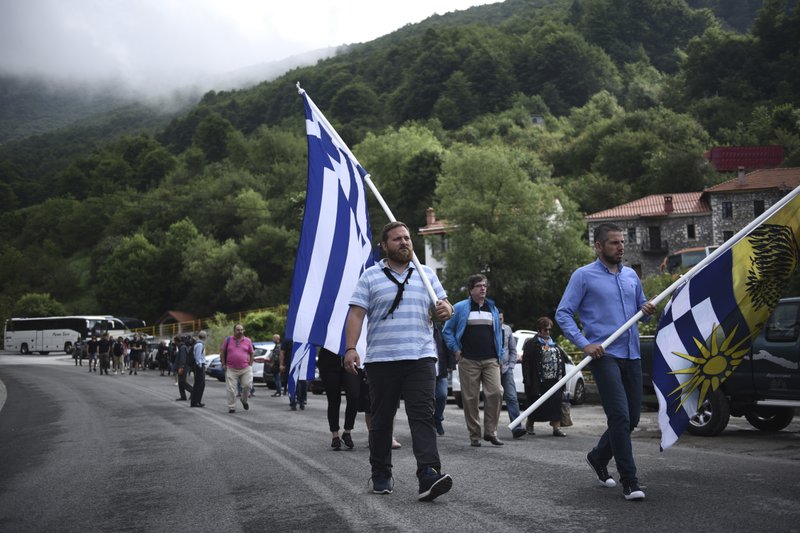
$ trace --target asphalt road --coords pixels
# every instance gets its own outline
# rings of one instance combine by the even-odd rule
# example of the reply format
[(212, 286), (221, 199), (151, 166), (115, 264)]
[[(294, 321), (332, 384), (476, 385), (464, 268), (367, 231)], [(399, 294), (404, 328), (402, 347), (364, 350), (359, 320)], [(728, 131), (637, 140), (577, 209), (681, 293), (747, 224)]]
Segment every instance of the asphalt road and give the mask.
[(605, 426), (601, 409), (596, 404), (573, 407), (574, 424), (566, 438), (554, 438), (537, 423), (538, 434), (513, 441), (505, 424), (499, 432), (506, 446), (470, 448), (462, 412), (454, 405), (447, 405), (444, 436), (438, 440), (444, 469), (454, 477), (453, 491), (430, 503), (416, 502), (415, 466), (406, 418), (400, 409), (395, 434), (404, 446), (394, 454), (395, 493), (381, 497), (370, 493), (367, 441), (362, 416), (354, 429), (355, 450), (332, 452), (325, 417), (326, 397), (310, 395), (306, 411), (289, 412), (287, 399), (268, 397), (271, 392), (259, 385), (249, 411), (227, 412), (223, 383), (207, 380), (205, 409), (194, 409), (179, 401), (173, 381), (155, 371), (139, 372), (138, 376), (100, 376), (75, 365), (64, 355), (17, 357), (0, 353), (0, 532), (141, 531), (465, 531), (800, 531), (800, 422), (797, 418), (784, 432), (768, 435), (751, 428), (744, 419), (732, 419), (729, 429), (716, 438), (683, 437), (677, 446), (661, 454), (653, 413), (646, 413), (633, 438), (645, 502), (625, 502), (619, 488), (607, 489), (596, 483), (583, 458)]

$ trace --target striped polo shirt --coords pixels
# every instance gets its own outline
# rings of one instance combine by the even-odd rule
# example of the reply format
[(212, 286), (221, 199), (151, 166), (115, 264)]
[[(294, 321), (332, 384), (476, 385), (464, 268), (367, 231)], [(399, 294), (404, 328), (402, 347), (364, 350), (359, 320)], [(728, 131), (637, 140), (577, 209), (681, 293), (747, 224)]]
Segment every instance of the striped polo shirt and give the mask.
[[(410, 360), (426, 358), (438, 358), (433, 337), (433, 327), (428, 315), (428, 311), (432, 303), (420, 275), (411, 262), (407, 267), (415, 269), (409, 279), (398, 307), (390, 314), (386, 316), (397, 294), (398, 286), (386, 277), (383, 268), (388, 266), (385, 259), (364, 271), (359, 279), (349, 304), (367, 309), (367, 352), (364, 356), (364, 363)], [(432, 269), (422, 266), (439, 300), (448, 296)], [(400, 284), (406, 279), (408, 268), (399, 274), (390, 269), (390, 273)]]

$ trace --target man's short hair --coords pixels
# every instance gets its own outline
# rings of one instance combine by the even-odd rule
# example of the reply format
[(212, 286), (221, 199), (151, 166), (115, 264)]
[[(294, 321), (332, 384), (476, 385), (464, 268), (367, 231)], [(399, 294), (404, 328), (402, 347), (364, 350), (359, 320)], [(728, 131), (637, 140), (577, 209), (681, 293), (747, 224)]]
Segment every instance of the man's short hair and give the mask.
[(467, 283), (468, 290), (472, 290), (476, 284), (483, 282), (487, 282), (488, 286), (488, 281), (485, 275), (481, 274), (474, 274), (468, 278)]
[(594, 242), (599, 242), (604, 245), (608, 239), (608, 233), (613, 232), (623, 232), (623, 229), (619, 226), (613, 223), (603, 223), (595, 228), (594, 233)]
[(198, 337), (201, 339), (205, 339), (207, 336), (207, 335), (206, 331), (202, 330), (198, 333)]
[(388, 237), (388, 233), (392, 230), (398, 227), (403, 227), (410, 232), (407, 225), (400, 221), (394, 221), (387, 224), (383, 227), (382, 233), (381, 242), (387, 242)]

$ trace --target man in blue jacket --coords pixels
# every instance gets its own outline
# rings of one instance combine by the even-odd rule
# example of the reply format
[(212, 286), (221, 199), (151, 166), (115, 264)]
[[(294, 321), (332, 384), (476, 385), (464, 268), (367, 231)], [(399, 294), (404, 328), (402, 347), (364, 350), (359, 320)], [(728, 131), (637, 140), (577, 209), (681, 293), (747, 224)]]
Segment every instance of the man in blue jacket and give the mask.
[[(481, 446), (481, 432), (483, 439), (497, 446), (505, 444), (497, 438), (497, 428), (500, 416), (503, 391), (501, 383), (500, 362), (503, 353), (502, 342), (502, 328), (497, 307), (494, 302), (486, 297), (488, 286), (487, 278), (480, 273), (470, 277), (467, 281), (470, 297), (455, 304), (453, 315), (445, 324), (442, 335), (447, 346), (455, 354), (460, 379), (463, 408), (471, 446)], [(485, 396), (483, 433), (481, 429), (479, 405), (481, 385)]]

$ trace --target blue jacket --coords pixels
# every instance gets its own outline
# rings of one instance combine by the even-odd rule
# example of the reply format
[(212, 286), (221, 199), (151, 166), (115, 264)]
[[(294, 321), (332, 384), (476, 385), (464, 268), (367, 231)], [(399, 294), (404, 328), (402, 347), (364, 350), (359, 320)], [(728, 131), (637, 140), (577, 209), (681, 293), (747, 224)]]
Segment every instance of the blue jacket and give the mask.
[[(472, 302), (471, 298), (455, 303), (452, 317), (446, 322), (442, 330), (442, 336), (448, 348), (454, 352), (462, 350), (461, 340), (466, 327)], [(487, 298), (486, 303), (490, 309), (493, 317), (493, 326), (495, 338), (496, 350), (499, 362), (503, 357), (502, 328), (499, 317), (499, 313), (493, 300)]]

